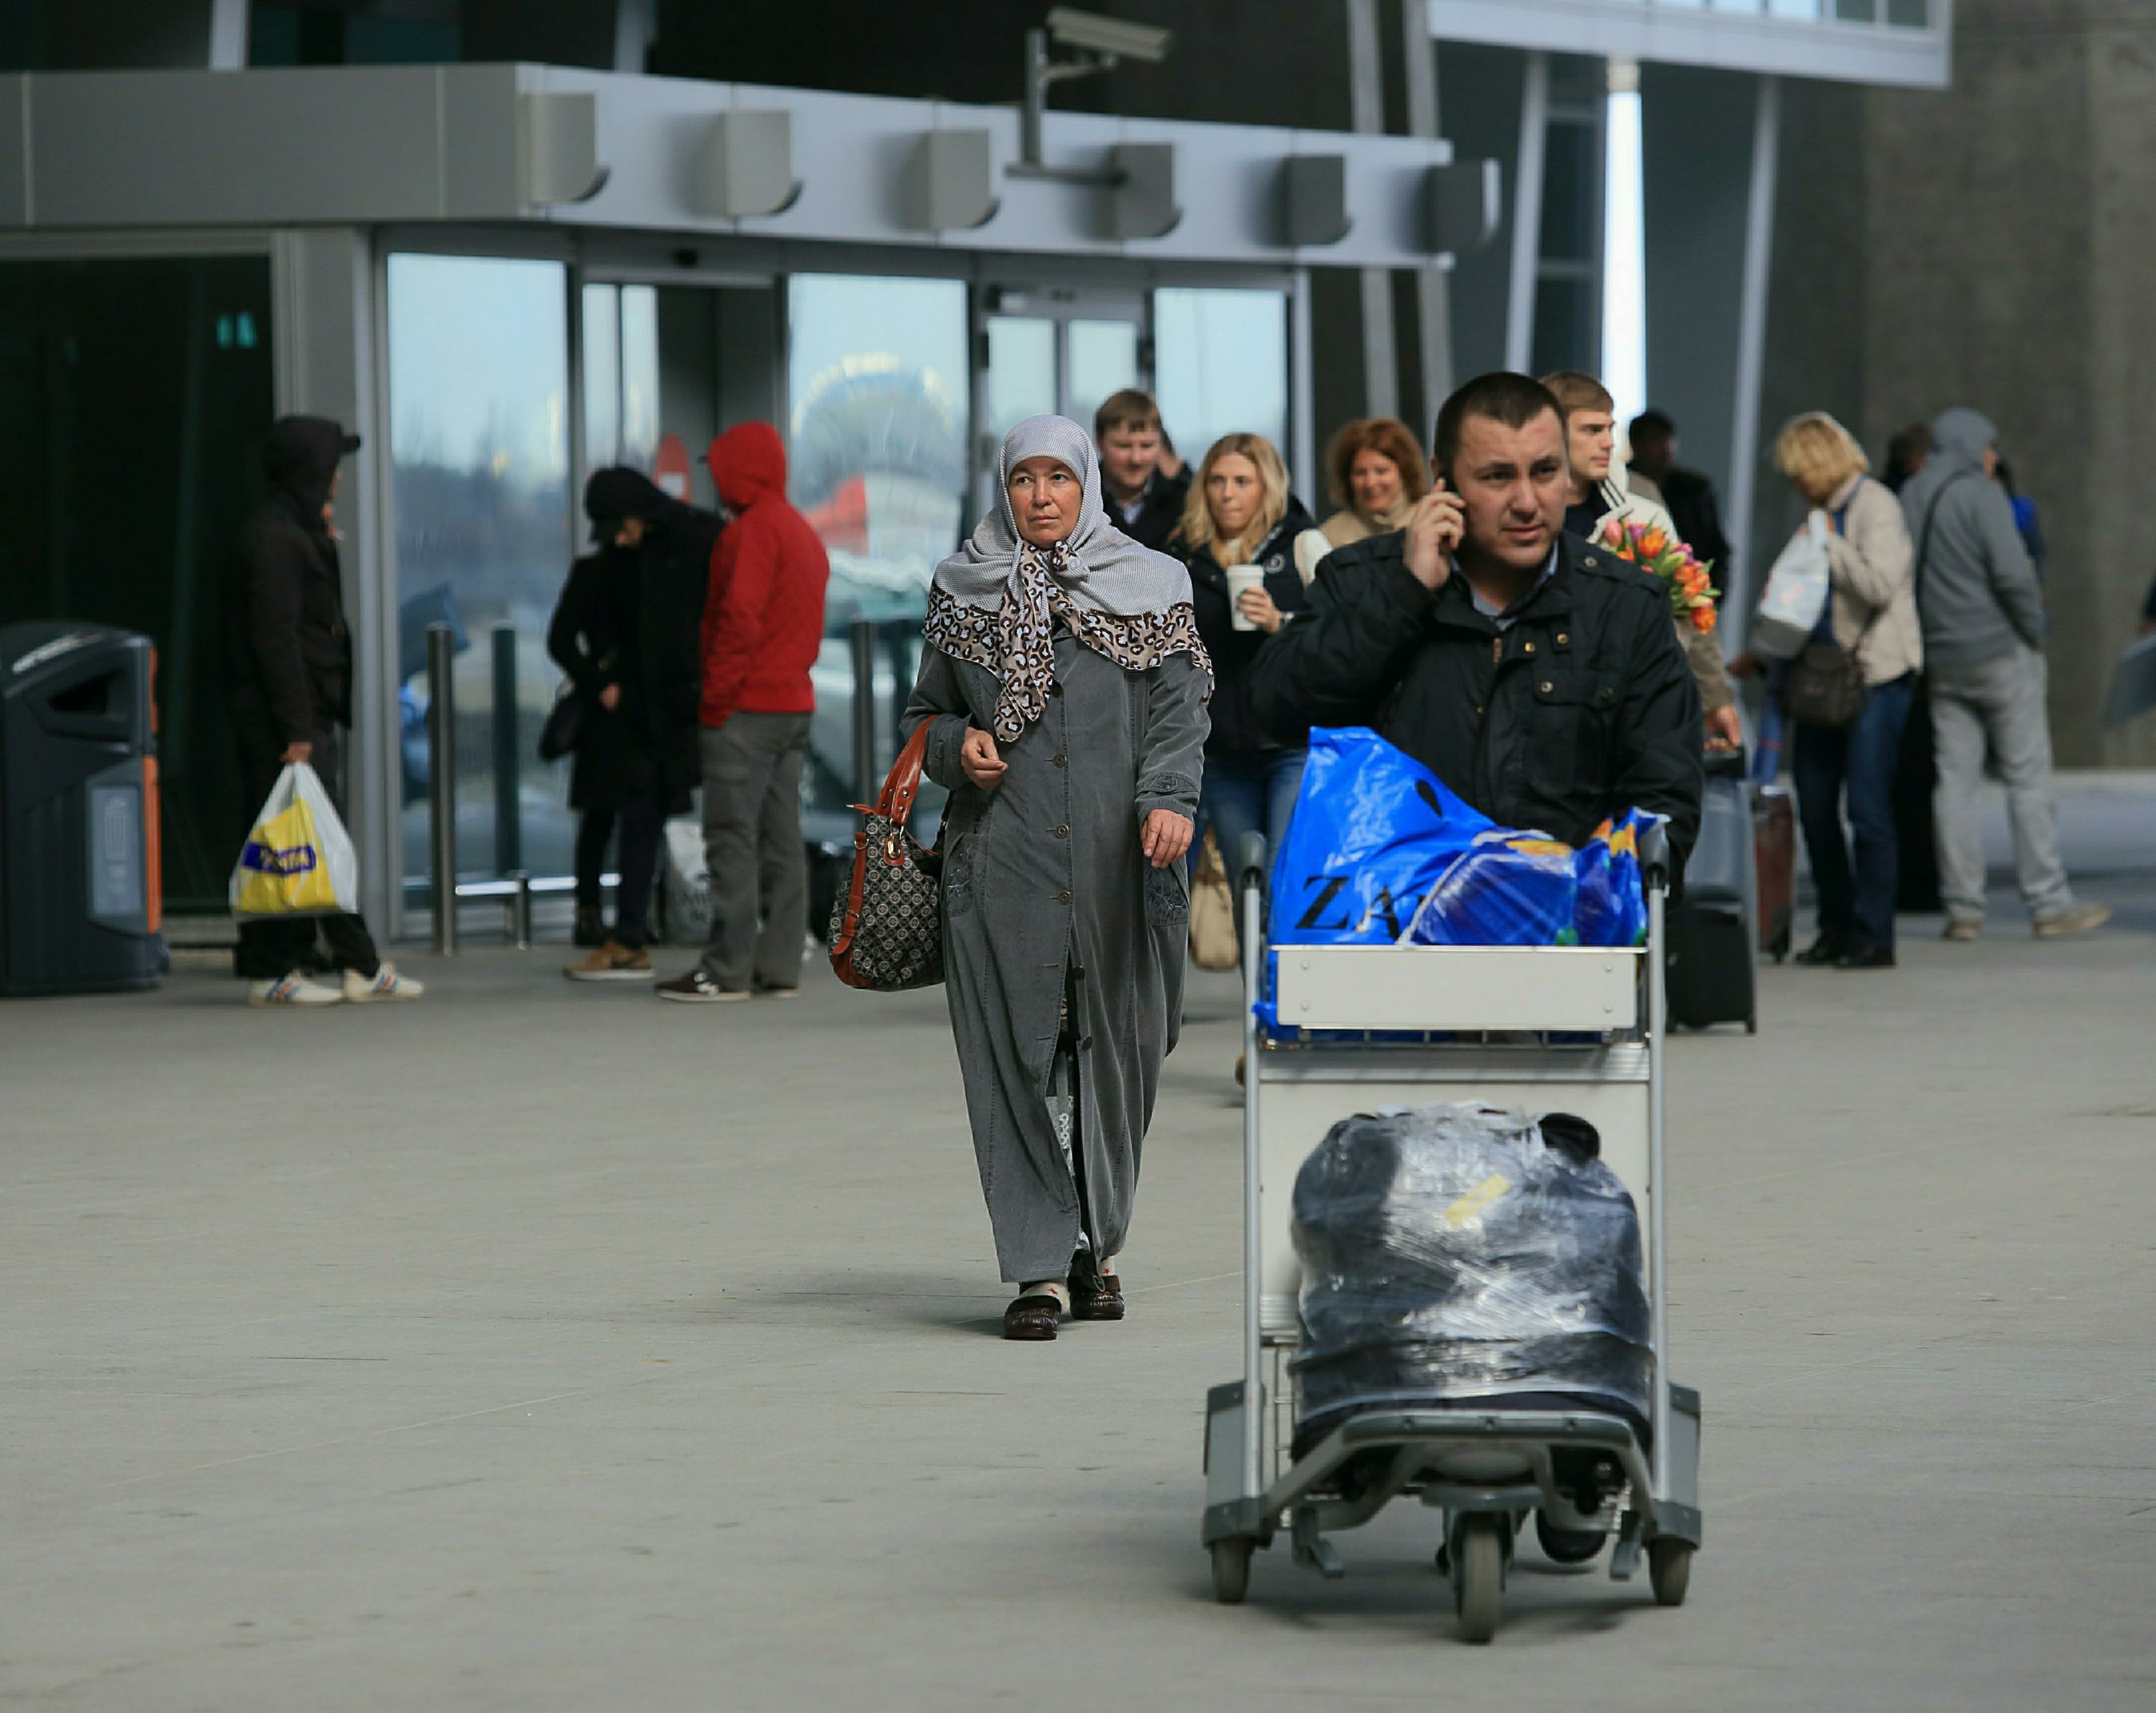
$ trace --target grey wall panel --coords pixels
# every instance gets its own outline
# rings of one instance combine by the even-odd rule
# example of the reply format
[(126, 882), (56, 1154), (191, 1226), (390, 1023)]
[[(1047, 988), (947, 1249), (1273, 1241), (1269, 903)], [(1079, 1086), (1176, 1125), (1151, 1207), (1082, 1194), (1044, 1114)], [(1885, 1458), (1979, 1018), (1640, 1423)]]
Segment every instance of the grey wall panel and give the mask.
[(1683, 461), (1713, 479), (1726, 510), (1731, 490), (1731, 439), (1756, 83), (1753, 77), (1650, 64), (1641, 69), (1646, 250), (1648, 388), (1650, 402), (1669, 413), (1679, 424)]
[(440, 81), (440, 215), (447, 219), (512, 218), (523, 212), (521, 154), (523, 144), (516, 100), (520, 87), (536, 87), (526, 69), (507, 65), (459, 65), (435, 69)]
[[(1451, 145), (1462, 159), (1496, 159), (1501, 170), (1501, 220), (1491, 244), (1456, 260), (1449, 280), (1454, 374), (1462, 380), (1504, 366), (1511, 268), (1512, 226), (1525, 55), (1516, 51), (1446, 43), (1439, 50), (1440, 113)], [(1424, 422), (1418, 431), (1427, 437), (1433, 423)]]
[(278, 224), (349, 218), (358, 209), (374, 219), (429, 218), (440, 214), (434, 71), (426, 68), (336, 68), (243, 74), (90, 73), (33, 80), (32, 126), (34, 214), (39, 225), (223, 224)]

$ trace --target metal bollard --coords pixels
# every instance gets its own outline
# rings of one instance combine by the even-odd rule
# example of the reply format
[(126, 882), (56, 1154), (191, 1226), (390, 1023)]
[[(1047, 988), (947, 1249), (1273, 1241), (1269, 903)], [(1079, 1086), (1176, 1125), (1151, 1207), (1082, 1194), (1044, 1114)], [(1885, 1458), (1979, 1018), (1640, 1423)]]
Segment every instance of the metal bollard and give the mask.
[(432, 866), (430, 893), (434, 952), (439, 956), (454, 956), (456, 950), (456, 923), (455, 729), (453, 681), (454, 632), (447, 624), (430, 624), (427, 632), (428, 717), (430, 799), (429, 821)]
[(860, 803), (875, 804), (880, 784), (875, 769), (875, 716), (874, 685), (875, 632), (872, 622), (857, 618), (849, 626), (853, 676), (852, 733), (855, 776)]
[(526, 870), (516, 869), (507, 877), (515, 886), (510, 899), (510, 923), (512, 942), (517, 950), (529, 950), (531, 946), (532, 895), (530, 875)]
[(506, 877), (521, 867), (519, 721), (517, 688), (516, 634), (514, 625), (504, 624), (494, 626), (491, 634), (492, 706), (491, 728), (495, 810), (495, 870)]

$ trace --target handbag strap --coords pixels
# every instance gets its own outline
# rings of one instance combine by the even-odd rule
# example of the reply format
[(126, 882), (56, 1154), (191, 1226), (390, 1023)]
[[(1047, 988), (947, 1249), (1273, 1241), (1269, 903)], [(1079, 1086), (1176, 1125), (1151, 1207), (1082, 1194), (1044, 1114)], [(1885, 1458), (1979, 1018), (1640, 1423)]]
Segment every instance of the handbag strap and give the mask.
[(933, 717), (921, 721), (901, 750), (884, 782), (880, 795), (875, 805), (859, 804), (850, 805), (859, 813), (880, 815), (902, 826), (908, 821), (922, 776), (926, 750), (935, 721)]
[[(1912, 573), (1912, 599), (1920, 598), (1922, 579), (1933, 522), (1940, 502), (1947, 491), (1969, 473), (1963, 470), (1948, 477), (1933, 496), (1926, 510)], [(1876, 626), (1893, 603), (1891, 599), (1874, 608), (1848, 652), (1853, 656), (1859, 653)], [(1856, 496), (1853, 489), (1850, 501), (1845, 503), (1836, 516), (1845, 521)], [(1860, 475), (1858, 481), (1859, 489), (1869, 477)]]

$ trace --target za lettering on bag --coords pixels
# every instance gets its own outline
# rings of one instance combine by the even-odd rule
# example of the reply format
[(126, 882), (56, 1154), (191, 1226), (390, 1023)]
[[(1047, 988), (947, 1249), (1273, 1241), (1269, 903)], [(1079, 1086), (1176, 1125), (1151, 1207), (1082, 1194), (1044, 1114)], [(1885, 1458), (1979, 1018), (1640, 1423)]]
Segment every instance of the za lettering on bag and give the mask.
[(306, 763), (285, 765), (251, 829), (229, 882), (229, 905), (236, 918), (346, 913), (357, 910), (357, 860), (355, 848), (317, 774)]

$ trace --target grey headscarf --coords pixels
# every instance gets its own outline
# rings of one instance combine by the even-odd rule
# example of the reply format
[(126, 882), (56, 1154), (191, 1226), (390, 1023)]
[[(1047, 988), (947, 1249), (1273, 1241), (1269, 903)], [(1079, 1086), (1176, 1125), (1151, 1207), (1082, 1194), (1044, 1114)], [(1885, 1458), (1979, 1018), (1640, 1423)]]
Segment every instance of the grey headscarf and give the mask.
[[(1188, 571), (1180, 562), (1136, 543), (1107, 522), (1093, 445), (1078, 424), (1058, 416), (1036, 416), (1018, 424), (1004, 439), (998, 458), (997, 502), (963, 549), (939, 565), (929, 594), (923, 635), (934, 647), (993, 671), (1001, 682), (992, 728), (998, 738), (1013, 742), (1042, 713), (1056, 682), (1053, 627), (1059, 618), (1079, 642), (1129, 671), (1148, 671), (1177, 652), (1190, 654), (1211, 679), (1211, 666), (1196, 627)], [(1011, 471), (1026, 460), (1045, 455), (1063, 463), (1083, 483), (1080, 515), (1071, 535), (1045, 549), (1024, 543), (1019, 534), (1008, 489)]]
[(1014, 590), (1021, 542), (1009, 495), (1009, 475), (1019, 462), (1037, 456), (1055, 457), (1081, 480), (1083, 495), (1079, 520), (1051, 572), (1060, 589), (1076, 605), (1119, 617), (1158, 613), (1192, 599), (1189, 577), (1182, 563), (1133, 541), (1110, 523), (1103, 503), (1096, 457), (1091, 440), (1080, 424), (1061, 416), (1043, 415), (1024, 419), (1005, 436), (999, 453), (995, 507), (983, 518), (964, 548), (940, 563), (933, 581), (952, 597), (969, 606), (993, 610), (1002, 604), (1007, 589)]

